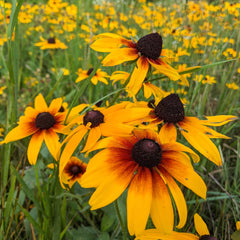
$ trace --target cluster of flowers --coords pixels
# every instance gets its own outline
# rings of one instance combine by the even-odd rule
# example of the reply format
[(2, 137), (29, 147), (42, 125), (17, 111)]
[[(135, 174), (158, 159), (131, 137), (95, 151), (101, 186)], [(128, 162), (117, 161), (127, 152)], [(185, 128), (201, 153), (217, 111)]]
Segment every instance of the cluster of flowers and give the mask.
[[(194, 117), (185, 115), (184, 106), (178, 95), (174, 93), (165, 95), (156, 85), (153, 92), (155, 99), (148, 102), (136, 100), (136, 96), (146, 80), (147, 74), (152, 67), (172, 80), (176, 81), (182, 77), (178, 72), (168, 64), (169, 60), (166, 52), (162, 47), (162, 37), (157, 33), (152, 33), (142, 37), (136, 42), (111, 33), (105, 33), (97, 36), (96, 40), (91, 46), (93, 50), (110, 53), (101, 61), (104, 66), (112, 66), (131, 61), (136, 65), (128, 77), (125, 89), (129, 97), (134, 97), (134, 102), (124, 101), (105, 108), (98, 105), (81, 104), (71, 109), (59, 98), (53, 100), (48, 107), (41, 93), (36, 97), (34, 107), (27, 107), (17, 126), (8, 133), (3, 142), (7, 143), (21, 139), (31, 135), (27, 153), (30, 164), (35, 164), (43, 141), (59, 166), (59, 180), (64, 189), (67, 184), (70, 188), (77, 180), (83, 188), (96, 188), (89, 201), (92, 210), (103, 207), (115, 201), (127, 188), (127, 220), (129, 233), (139, 239), (216, 239), (211, 237), (206, 225), (198, 214), (195, 215), (195, 227), (199, 235), (174, 231), (174, 212), (172, 198), (178, 212), (179, 222), (176, 228), (182, 228), (187, 220), (187, 205), (182, 191), (175, 181), (176, 180), (205, 200), (207, 188), (202, 178), (195, 172), (192, 162), (199, 162), (200, 158), (193, 150), (177, 141), (177, 134), (181, 133), (186, 140), (200, 153), (219, 167), (222, 163), (221, 158), (217, 148), (211, 139), (228, 137), (213, 130), (210, 126), (221, 126), (237, 118), (231, 115), (206, 116), (204, 120)], [(75, 151), (88, 154), (93, 151), (94, 155), (87, 164), (74, 156)], [(145, 230), (149, 215), (156, 229)], [(58, 133), (67, 135), (61, 142)]]

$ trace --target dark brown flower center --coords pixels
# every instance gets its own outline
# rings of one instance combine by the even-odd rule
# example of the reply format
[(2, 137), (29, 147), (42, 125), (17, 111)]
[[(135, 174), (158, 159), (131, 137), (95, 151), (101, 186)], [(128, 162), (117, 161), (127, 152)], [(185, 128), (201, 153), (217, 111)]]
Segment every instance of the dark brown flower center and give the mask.
[(139, 39), (137, 43), (137, 50), (144, 56), (150, 59), (156, 60), (157, 59), (160, 57), (162, 49), (162, 37), (157, 33), (151, 33)]
[(92, 73), (94, 69), (92, 68), (90, 68), (87, 72), (88, 77), (91, 73)]
[(161, 160), (162, 155), (162, 151), (160, 146), (158, 143), (151, 139), (149, 139), (145, 138), (147, 139), (142, 139), (135, 143), (132, 149), (132, 158), (141, 166), (151, 168), (159, 164)]
[(36, 128), (43, 129), (47, 129), (51, 128), (55, 124), (55, 120), (53, 116), (48, 112), (43, 112), (38, 114), (35, 120), (35, 124)]
[(203, 235), (201, 236), (200, 236), (199, 240), (216, 240), (218, 239), (209, 235)]
[(69, 169), (69, 171), (71, 174), (71, 175), (75, 176), (83, 172), (82, 171), (82, 170), (80, 166), (76, 165), (72, 165)]
[(164, 120), (164, 122), (169, 123), (176, 123), (183, 120), (185, 116), (184, 111), (184, 107), (178, 95), (176, 94), (171, 94), (161, 100), (157, 106), (156, 105), (155, 112), (156, 116), (161, 120)]
[(48, 41), (49, 44), (55, 44), (56, 43), (55, 38), (49, 38)]
[(87, 112), (84, 117), (83, 120), (84, 125), (86, 126), (88, 122), (91, 122), (91, 126), (89, 127), (93, 128), (98, 126), (99, 125), (104, 122), (104, 116), (100, 111), (96, 110), (92, 110), (88, 112)]

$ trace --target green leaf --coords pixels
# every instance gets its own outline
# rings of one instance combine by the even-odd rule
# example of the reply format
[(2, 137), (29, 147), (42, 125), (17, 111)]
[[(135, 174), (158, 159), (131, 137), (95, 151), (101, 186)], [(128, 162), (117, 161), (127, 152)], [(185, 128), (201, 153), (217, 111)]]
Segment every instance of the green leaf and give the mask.
[(102, 232), (99, 237), (98, 240), (110, 240), (110, 237), (108, 233), (106, 232)]
[(116, 216), (117, 215), (113, 214), (114, 210), (114, 208), (112, 204), (110, 205), (109, 205), (102, 209), (104, 212), (104, 214), (102, 218), (101, 225), (101, 230), (102, 232), (107, 231), (111, 228), (116, 220)]

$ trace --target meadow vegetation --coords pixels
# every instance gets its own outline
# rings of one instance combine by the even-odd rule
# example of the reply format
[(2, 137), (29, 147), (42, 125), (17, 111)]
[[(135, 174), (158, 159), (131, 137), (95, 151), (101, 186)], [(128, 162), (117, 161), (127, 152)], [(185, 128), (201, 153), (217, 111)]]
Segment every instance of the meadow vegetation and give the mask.
[[(89, 168), (89, 175), (84, 176), (87, 164), (93, 159), (99, 162), (100, 150), (120, 141), (117, 137), (128, 137), (135, 129), (155, 132), (147, 135), (161, 142), (162, 152), (165, 148), (164, 144), (175, 137), (172, 129), (165, 138), (161, 132), (160, 140), (153, 135), (168, 124), (165, 119), (154, 125), (148, 114), (137, 118), (141, 111), (149, 111), (167, 96), (178, 96), (184, 106), (185, 115), (208, 121), (203, 123), (219, 133), (209, 132), (204, 127), (204, 133), (194, 132), (188, 137), (184, 135), (193, 129), (184, 130), (183, 119), (171, 122), (177, 129), (176, 140), (199, 155), (200, 161), (188, 150), (171, 150), (186, 161), (186, 169), (192, 166), (196, 173), (205, 183), (207, 190), (205, 200), (204, 193), (197, 177), (189, 187), (185, 180), (174, 179), (181, 190), (187, 203), (187, 221), (181, 228), (175, 227), (183, 220), (172, 189), (169, 194), (174, 215), (173, 230), (177, 232), (187, 232), (195, 235), (192, 239), (199, 239), (194, 221), (195, 212), (199, 214), (204, 220), (211, 235), (220, 240), (240, 240), (240, 226), (236, 225), (240, 218), (240, 124), (238, 118), (240, 111), (239, 97), (240, 75), (240, 4), (235, 1), (151, 1), (144, 0), (112, 1), (66, 1), (62, 0), (34, 1), (13, 0), (0, 2), (0, 192), (1, 196), (0, 221), (0, 239), (78, 239), (84, 240), (149, 239), (140, 236), (136, 226), (134, 232), (128, 225), (130, 210), (127, 211), (126, 202), (129, 197), (127, 187), (112, 201), (98, 203), (93, 194), (100, 187), (104, 188), (107, 183), (103, 186), (96, 181), (93, 163)], [(157, 32), (162, 38), (162, 46), (157, 57), (150, 61), (151, 57), (146, 58), (136, 45), (141, 38)], [(126, 54), (126, 62), (116, 55), (126, 38), (129, 45), (123, 45), (132, 51)], [(153, 213), (147, 220), (146, 229), (158, 227)], [(39, 111), (49, 121), (49, 111), (54, 123), (47, 126), (39, 120)], [(86, 118), (86, 113), (91, 112), (95, 114), (104, 113), (95, 122)], [(168, 178), (160, 168), (161, 181), (171, 188)], [(31, 129), (24, 125), (24, 121), (28, 123), (34, 119), (36, 125)], [(204, 116), (226, 116), (211, 121)], [(157, 167), (140, 162), (140, 166), (150, 169)], [(134, 81), (142, 76), (146, 72), (141, 83)], [(180, 168), (176, 170), (185, 174), (185, 169)], [(213, 150), (211, 141), (217, 147)], [(98, 35), (109, 33), (117, 35)], [(156, 63), (158, 58), (164, 62)], [(111, 57), (105, 58), (110, 51)], [(139, 56), (143, 57), (140, 64)], [(109, 173), (103, 169), (103, 174)]]

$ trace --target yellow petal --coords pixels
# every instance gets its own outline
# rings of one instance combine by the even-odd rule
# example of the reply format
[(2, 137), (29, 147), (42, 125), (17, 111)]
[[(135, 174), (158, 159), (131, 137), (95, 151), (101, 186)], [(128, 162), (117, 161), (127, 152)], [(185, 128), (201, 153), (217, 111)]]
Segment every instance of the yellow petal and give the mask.
[[(188, 167), (187, 165), (173, 159), (168, 159), (165, 162), (163, 158), (160, 165), (165, 168), (168, 172), (168, 173), (185, 186), (190, 189), (199, 196), (205, 199), (206, 197), (207, 188), (204, 182), (200, 176), (194, 171), (192, 167)], [(181, 171), (178, 170), (181, 169)]]
[(127, 203), (127, 218), (128, 228), (130, 235), (138, 234), (144, 230), (149, 216), (152, 199), (152, 176), (149, 168), (139, 167), (138, 171), (131, 182), (130, 186), (128, 190)]
[(203, 220), (200, 215), (196, 213), (194, 216), (194, 222), (195, 228), (198, 233), (200, 236), (205, 235), (210, 235), (209, 231), (206, 224)]
[(42, 145), (43, 140), (44, 136), (42, 131), (38, 131), (37, 133), (33, 134), (33, 136), (32, 136), (28, 146), (27, 153), (28, 159), (30, 164), (33, 165), (36, 163), (39, 152)]
[(173, 123), (165, 123), (161, 128), (159, 133), (160, 139), (160, 140), (162, 144), (170, 142), (175, 142), (177, 138), (177, 132), (176, 128)]
[(184, 123), (186, 122), (183, 122), (179, 123), (180, 127), (184, 130), (181, 131), (182, 134), (189, 143), (202, 154), (207, 158), (214, 163), (219, 166), (222, 165), (222, 161), (218, 150), (217, 148), (211, 140), (203, 133), (197, 129), (193, 127), (189, 124)]
[(141, 56), (138, 60), (137, 62), (137, 66), (134, 69), (129, 82), (126, 87), (126, 89), (132, 93), (134, 95), (136, 95), (141, 88), (142, 86), (142, 84), (147, 74), (149, 68), (149, 64), (145, 57)]
[(170, 197), (168, 189), (166, 185), (158, 173), (154, 170), (152, 171), (153, 187), (152, 201), (151, 210), (151, 217), (155, 227), (163, 233), (170, 232), (173, 230), (174, 218), (173, 208), (172, 205), (172, 201)]
[(167, 64), (166, 63), (163, 65), (157, 64), (152, 61), (149, 61), (149, 63), (161, 73), (167, 76), (172, 80), (177, 80), (181, 78), (181, 77), (177, 71), (177, 70), (174, 69)]
[(100, 127), (98, 125), (97, 127), (91, 128), (88, 135), (86, 143), (83, 150), (80, 152), (84, 152), (88, 150), (94, 146), (97, 142), (100, 139), (101, 135)]
[(200, 159), (198, 155), (193, 151), (189, 148), (185, 146), (184, 145), (177, 142), (168, 142), (170, 143), (163, 144), (161, 147), (163, 151), (173, 151), (177, 152), (180, 151), (189, 153), (192, 158), (194, 162), (199, 162)]
[(239, 118), (233, 115), (219, 115), (217, 116), (204, 116), (208, 119), (206, 120), (201, 120), (202, 124), (208, 125), (211, 126), (220, 126), (225, 124), (231, 121), (238, 119)]
[(138, 54), (136, 50), (137, 49), (127, 48), (119, 48), (114, 50), (104, 58), (102, 62), (103, 66), (113, 66), (121, 64), (121, 63), (134, 60), (138, 58)]
[[(136, 164), (130, 161), (126, 164), (118, 165), (118, 169), (113, 166), (111, 167), (106, 175), (102, 175), (102, 177), (98, 180), (102, 181), (100, 185), (99, 185), (94, 193), (91, 197), (88, 203), (92, 206), (90, 210), (94, 210), (105, 206), (111, 203), (119, 197), (127, 187), (129, 184), (133, 176), (133, 174), (136, 168)], [(101, 171), (101, 168), (100, 167), (98, 173), (102, 172)]]
[(185, 199), (183, 194), (181, 190), (177, 184), (173, 179), (168, 172), (163, 169), (161, 169), (161, 173), (163, 174), (164, 178), (165, 179), (170, 191), (173, 198), (178, 212), (179, 218), (179, 222), (177, 226), (175, 227), (180, 228), (184, 227), (185, 224), (187, 219), (187, 207)]
[(51, 103), (50, 104), (48, 111), (50, 114), (54, 115), (59, 112), (60, 109), (62, 105), (62, 98), (56, 98), (58, 99), (53, 99)]
[(35, 127), (34, 123), (23, 123), (18, 126), (14, 128), (8, 133), (3, 142), (4, 143), (6, 143), (18, 140), (24, 138), (33, 134), (39, 130)]
[(46, 112), (48, 111), (48, 107), (45, 100), (42, 95), (43, 94), (39, 94), (35, 99), (35, 109), (39, 111), (40, 112)]
[(56, 132), (55, 131), (54, 132), (51, 128), (47, 130), (43, 130), (44, 138), (44, 140), (49, 151), (56, 161), (57, 159), (58, 161), (57, 157), (59, 152), (60, 146), (59, 138)]
[(81, 127), (83, 128), (79, 128), (78, 132), (70, 138), (65, 147), (61, 155), (59, 167), (59, 176), (61, 176), (63, 170), (68, 161), (79, 144), (86, 133), (87, 133), (88, 129), (84, 126)]

